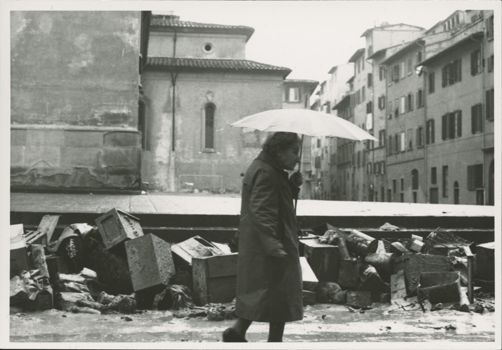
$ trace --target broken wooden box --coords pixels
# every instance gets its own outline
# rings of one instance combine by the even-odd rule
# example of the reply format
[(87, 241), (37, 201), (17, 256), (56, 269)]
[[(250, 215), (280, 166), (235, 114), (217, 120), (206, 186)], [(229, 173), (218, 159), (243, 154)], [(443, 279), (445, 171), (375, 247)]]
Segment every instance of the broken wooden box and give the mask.
[(339, 260), (338, 247), (334, 245), (320, 243), (318, 238), (310, 239), (301, 239), (300, 241), (303, 246), (303, 251), (306, 258), (312, 269), (319, 281), (336, 281), (338, 277), (338, 271), (339, 267), (338, 260)]
[(112, 209), (95, 220), (102, 238), (103, 243), (106, 249), (109, 249), (127, 240), (137, 238), (143, 236), (143, 231), (138, 218), (126, 212), (116, 209)]
[(10, 277), (11, 277), (20, 273), (24, 270), (28, 270), (29, 266), (26, 243), (24, 237), (23, 232), (24, 234), (23, 224), (18, 224), (16, 225), (10, 225)]
[(237, 263), (238, 253), (231, 253), (233, 254), (210, 256), (192, 256), (191, 261), (192, 266), (193, 294), (194, 302), (198, 305), (204, 305), (208, 303), (218, 303), (229, 302), (233, 300), (235, 296), (236, 290)]
[(137, 291), (156, 286), (169, 284), (169, 280), (175, 273), (175, 268), (172, 257), (169, 243), (158, 237), (152, 234), (148, 234), (125, 242), (126, 251), (129, 269), (131, 275), (131, 279), (134, 291)]
[(420, 275), (420, 282), (418, 286), (418, 299), (421, 300), (428, 299), (431, 303), (446, 302), (455, 302), (460, 300), (460, 277), (458, 271), (448, 271), (444, 272), (422, 272)]
[(184, 261), (190, 266), (192, 265), (192, 257), (208, 257), (212, 256), (225, 255), (225, 252), (221, 250), (218, 246), (211, 242), (205, 239), (200, 236), (194, 236), (182, 242), (172, 245), (171, 248), (172, 253), (173, 253)]

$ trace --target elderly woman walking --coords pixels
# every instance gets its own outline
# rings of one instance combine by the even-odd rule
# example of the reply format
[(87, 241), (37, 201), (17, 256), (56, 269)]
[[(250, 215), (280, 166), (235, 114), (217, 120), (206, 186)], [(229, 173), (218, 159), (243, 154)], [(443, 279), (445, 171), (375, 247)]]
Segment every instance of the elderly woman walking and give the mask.
[(236, 314), (238, 318), (234, 325), (223, 332), (223, 342), (246, 342), (245, 334), (252, 321), (269, 322), (269, 342), (281, 342), (286, 322), (301, 320), (303, 316), (301, 267), (299, 262), (298, 241), (298, 229), (293, 201), (297, 197), (302, 180), (301, 174), (297, 172), (288, 177), (286, 170), (293, 170), (299, 161), (300, 139), (296, 133), (277, 132), (267, 139), (259, 156), (252, 162), (244, 176), (243, 181), (240, 223), (239, 228)]

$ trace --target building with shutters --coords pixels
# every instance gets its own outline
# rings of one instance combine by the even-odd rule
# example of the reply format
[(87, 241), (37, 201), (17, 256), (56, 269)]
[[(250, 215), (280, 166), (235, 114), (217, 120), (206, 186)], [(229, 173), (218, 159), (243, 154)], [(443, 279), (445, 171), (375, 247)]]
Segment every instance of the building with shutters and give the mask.
[(290, 69), (252, 61), (246, 59), (246, 44), (254, 32), (253, 27), (213, 24), (184, 21), (173, 15), (153, 15), (151, 20), (148, 56), (142, 79), (145, 103), (142, 129), (144, 137), (143, 148), (143, 177), (151, 189), (162, 191), (178, 191), (239, 192), (241, 188), (241, 175), (260, 151), (263, 134), (252, 132), (245, 132), (239, 128), (233, 128), (229, 124), (251, 114), (270, 109), (282, 108), (283, 103), (284, 79), (290, 73)]

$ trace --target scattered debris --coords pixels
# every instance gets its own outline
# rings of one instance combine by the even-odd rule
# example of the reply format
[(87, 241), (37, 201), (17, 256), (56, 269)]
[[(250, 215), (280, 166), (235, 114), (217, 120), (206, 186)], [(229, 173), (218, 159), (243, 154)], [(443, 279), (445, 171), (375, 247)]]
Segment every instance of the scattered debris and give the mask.
[(318, 303), (328, 303), (341, 304), (345, 304), (347, 291), (342, 289), (338, 283), (332, 282), (320, 282), (317, 288), (316, 295)]

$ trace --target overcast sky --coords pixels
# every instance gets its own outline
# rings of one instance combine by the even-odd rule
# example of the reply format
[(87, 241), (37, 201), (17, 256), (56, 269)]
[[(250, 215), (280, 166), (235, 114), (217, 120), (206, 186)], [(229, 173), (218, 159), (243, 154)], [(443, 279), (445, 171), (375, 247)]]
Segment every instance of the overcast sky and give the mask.
[(321, 81), (325, 79), (328, 71), (334, 65), (346, 63), (354, 51), (365, 44), (361, 34), (367, 29), (385, 22), (392, 23), (404, 23), (428, 28), (449, 15), (456, 9), (465, 9), (482, 8), (487, 5), (493, 6), (494, 1), (483, 2), (479, 1), (387, 1), (376, 0), (372, 1), (205, 1), (166, 1), (161, 7), (178, 15), (184, 20), (224, 24), (248, 25), (254, 28), (255, 32), (247, 44), (247, 59), (292, 68), (292, 73), (287, 77)]

